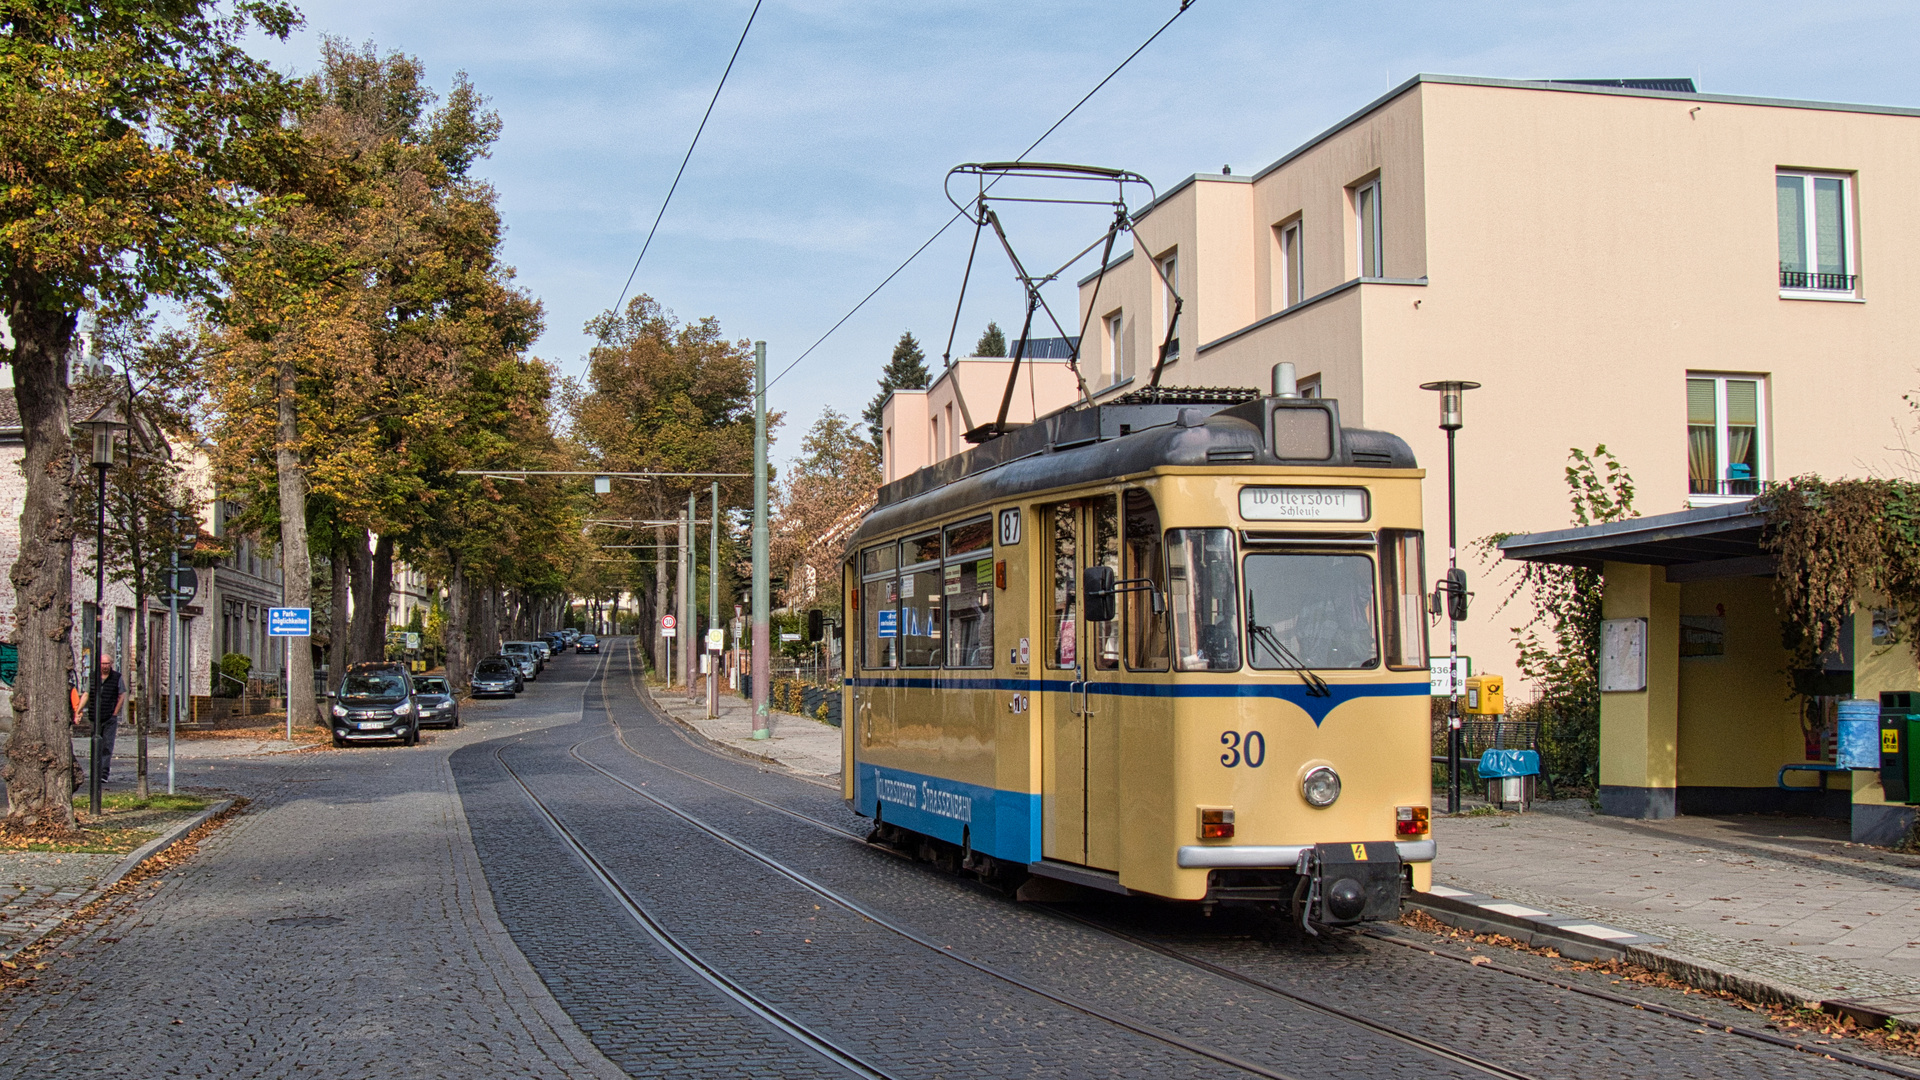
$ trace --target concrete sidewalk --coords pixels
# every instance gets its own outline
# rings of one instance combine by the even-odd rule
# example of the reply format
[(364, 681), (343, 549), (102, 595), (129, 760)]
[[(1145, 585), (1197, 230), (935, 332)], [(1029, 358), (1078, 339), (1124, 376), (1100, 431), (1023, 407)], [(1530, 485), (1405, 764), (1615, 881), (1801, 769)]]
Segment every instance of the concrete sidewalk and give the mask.
[(1557, 803), (1527, 814), (1436, 818), (1435, 895), (1484, 894), (1492, 910), (1544, 930), (1568, 916), (1599, 922), (1640, 937), (1625, 952), (1697, 984), (1729, 985), (1781, 1000), (1834, 1003), (1920, 1025), (1920, 858), (1849, 843), (1845, 822), (1773, 816), (1684, 817), (1663, 821), (1634, 821), (1595, 815), (1582, 803)]
[(695, 703), (688, 702), (684, 689), (667, 689), (651, 685), (646, 688), (655, 706), (709, 741), (739, 753), (781, 765), (809, 777), (838, 780), (841, 770), (841, 730), (821, 721), (775, 710), (771, 713), (770, 739), (752, 740), (754, 721), (751, 702), (723, 688), (719, 697), (720, 717), (707, 719), (704, 689)]

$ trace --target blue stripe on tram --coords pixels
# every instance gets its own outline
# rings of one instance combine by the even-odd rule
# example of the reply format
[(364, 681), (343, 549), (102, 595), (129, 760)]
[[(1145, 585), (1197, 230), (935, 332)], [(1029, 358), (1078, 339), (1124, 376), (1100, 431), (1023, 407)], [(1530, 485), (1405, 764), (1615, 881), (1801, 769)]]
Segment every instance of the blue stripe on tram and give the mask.
[(958, 845), (968, 842), (973, 849), (1002, 859), (1026, 864), (1041, 860), (1041, 795), (1003, 790), (861, 762), (856, 770), (856, 796), (858, 813)]
[[(1317, 726), (1338, 706), (1361, 697), (1429, 696), (1430, 681), (1414, 682), (1347, 684), (1329, 683), (1329, 696), (1314, 696), (1304, 684), (1270, 683), (1204, 683), (1090, 682), (1089, 693), (1105, 695), (1171, 698), (1269, 698), (1283, 700), (1301, 707)], [(1077, 692), (1078, 681), (1055, 679), (956, 678), (935, 676), (931, 677), (864, 677), (845, 680), (855, 687), (949, 690), (994, 690), (1033, 693), (1044, 692)]]

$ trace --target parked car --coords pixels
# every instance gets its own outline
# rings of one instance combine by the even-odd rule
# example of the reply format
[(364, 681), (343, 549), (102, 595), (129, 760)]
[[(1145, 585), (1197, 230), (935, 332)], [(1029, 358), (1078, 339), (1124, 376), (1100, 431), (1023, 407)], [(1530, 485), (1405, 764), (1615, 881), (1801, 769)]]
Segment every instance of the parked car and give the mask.
[(549, 645), (554, 654), (558, 654), (566, 649), (570, 643), (566, 635), (559, 632), (552, 632), (541, 636), (543, 640)]
[(551, 658), (557, 651), (552, 642), (543, 635), (531, 642), (540, 653), (543, 663)]
[(393, 739), (404, 745), (413, 745), (419, 742), (418, 711), (411, 678), (402, 665), (394, 663), (367, 663), (350, 666), (332, 698), (331, 713), (334, 746), (342, 748), (351, 742)]
[(539, 650), (532, 642), (515, 641), (502, 644), (502, 653), (518, 664), (524, 678), (530, 680), (537, 679), (544, 666)]
[(569, 627), (560, 632), (568, 645), (571, 646), (578, 643), (577, 642), (582, 633), (578, 629)]
[(414, 676), (413, 683), (416, 703), (419, 709), (418, 727), (437, 726), (457, 729), (460, 725), (458, 704), (448, 679), (442, 676)]
[(474, 696), (515, 696), (525, 687), (520, 669), (515, 661), (503, 656), (494, 656), (483, 659), (477, 663), (469, 684)]
[(597, 654), (601, 651), (599, 638), (595, 635), (589, 634), (582, 634), (579, 639), (576, 648), (579, 653), (593, 653)]

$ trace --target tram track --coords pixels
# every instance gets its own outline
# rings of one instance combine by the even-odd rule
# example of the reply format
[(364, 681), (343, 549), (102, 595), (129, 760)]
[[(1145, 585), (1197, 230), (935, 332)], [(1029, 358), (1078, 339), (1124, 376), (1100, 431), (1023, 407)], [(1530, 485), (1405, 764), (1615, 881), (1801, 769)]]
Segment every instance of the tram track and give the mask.
[[(1481, 958), (1470, 957), (1365, 929), (1358, 932), (1368, 938), (1443, 960), (1469, 965), (1509, 978), (1541, 984), (1615, 1006), (1658, 1015), (1719, 1033), (1763, 1043), (1909, 1080), (1920, 1080), (1920, 1071), (1742, 1025), (1733, 1025), (1654, 1002), (1611, 993)], [(1518, 1080), (1534, 1080), (1527, 1074), (1307, 995), (1051, 905), (1039, 905), (1050, 913), (1119, 941), (1270, 995), (1484, 1074)], [(631, 745), (609, 711), (612, 739), (633, 757), (829, 833), (899, 858), (911, 858), (895, 849), (871, 843), (863, 835), (643, 753)], [(1024, 982), (932, 944), (835, 894), (833, 900), (947, 957), (1025, 987)], [(576, 760), (684, 819), (722, 835), (665, 801), (578, 754), (579, 747), (608, 735), (577, 742), (569, 751)], [(731, 838), (721, 838), (816, 892), (823, 888), (774, 859)], [(1049, 991), (1035, 991), (1058, 1001)]]

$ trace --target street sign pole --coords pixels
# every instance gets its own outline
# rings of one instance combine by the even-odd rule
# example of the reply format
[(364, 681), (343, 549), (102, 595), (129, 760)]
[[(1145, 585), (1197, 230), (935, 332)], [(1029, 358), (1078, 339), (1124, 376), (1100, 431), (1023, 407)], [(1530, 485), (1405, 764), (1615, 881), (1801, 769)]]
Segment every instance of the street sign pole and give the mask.
[(173, 521), (169, 583), (168, 669), (168, 700), (167, 789), (169, 796), (176, 793), (176, 755), (177, 721), (179, 699), (180, 663), (178, 657), (179, 611), (179, 546), (180, 514), (176, 511), (172, 514)]
[[(717, 479), (711, 485), (710, 510), (708, 613), (709, 636), (719, 627), (718, 585), (719, 521), (720, 485)], [(708, 718), (718, 717), (718, 685), (723, 652), (708, 645), (708, 691), (707, 712)]]
[(691, 545), (694, 539), (697, 508), (695, 492), (690, 487), (686, 515), (681, 524), (680, 540), (681, 592), (679, 605), (681, 621), (688, 629), (683, 640), (686, 700), (689, 705), (693, 704), (697, 684), (699, 643), (693, 593), (697, 577), (697, 565)]
[[(270, 637), (283, 637), (287, 639), (287, 669), (290, 673), (294, 639), (308, 637), (311, 633), (311, 608), (302, 608), (281, 607), (268, 609), (268, 633)], [(293, 698), (292, 689), (283, 678), (282, 686), (286, 701), (286, 738), (291, 743), (293, 730)]]
[(751, 627), (752, 669), (751, 688), (754, 716), (752, 738), (758, 740), (770, 739), (770, 636), (769, 615), (770, 603), (768, 534), (768, 460), (766, 393), (766, 343), (758, 340), (755, 345), (754, 450), (754, 505), (752, 529), (752, 622)]

